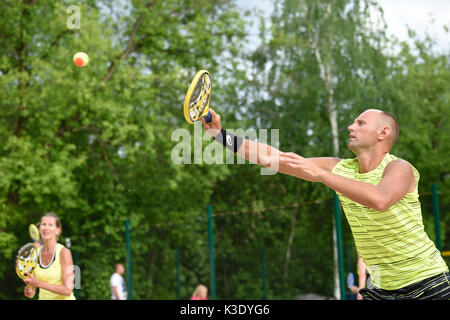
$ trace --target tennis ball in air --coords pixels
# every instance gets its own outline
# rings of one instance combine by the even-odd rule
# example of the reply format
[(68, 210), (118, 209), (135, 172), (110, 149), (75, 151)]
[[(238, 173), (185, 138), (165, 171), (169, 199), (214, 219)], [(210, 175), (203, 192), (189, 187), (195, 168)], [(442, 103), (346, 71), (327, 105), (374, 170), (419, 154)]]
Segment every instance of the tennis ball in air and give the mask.
[(78, 52), (74, 55), (73, 59), (74, 63), (79, 67), (83, 67), (87, 65), (89, 62), (89, 58), (87, 54), (83, 52)]

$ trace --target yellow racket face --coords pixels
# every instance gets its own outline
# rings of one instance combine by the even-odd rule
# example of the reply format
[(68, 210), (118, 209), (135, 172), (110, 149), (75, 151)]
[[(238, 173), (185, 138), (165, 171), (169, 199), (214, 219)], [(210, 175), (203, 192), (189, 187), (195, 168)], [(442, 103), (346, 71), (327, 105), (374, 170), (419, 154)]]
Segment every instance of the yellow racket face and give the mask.
[(187, 122), (192, 124), (208, 114), (210, 98), (212, 90), (212, 80), (211, 76), (208, 71), (204, 70), (199, 70), (195, 76), (189, 88), (185, 98), (184, 105), (184, 115)]
[(32, 240), (35, 241), (39, 241), (40, 237), (40, 235), (39, 230), (35, 224), (30, 224), (29, 227), (29, 234)]
[(37, 250), (32, 243), (28, 243), (19, 249), (16, 259), (16, 273), (21, 279), (25, 279), (34, 272), (38, 262), (38, 255)]

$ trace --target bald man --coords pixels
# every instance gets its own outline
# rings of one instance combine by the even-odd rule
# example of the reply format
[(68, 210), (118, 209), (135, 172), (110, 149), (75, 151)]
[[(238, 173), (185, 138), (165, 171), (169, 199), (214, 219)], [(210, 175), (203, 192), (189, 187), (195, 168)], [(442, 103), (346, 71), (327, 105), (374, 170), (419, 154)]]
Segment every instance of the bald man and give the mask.
[(350, 159), (340, 159), (332, 157), (304, 158), (294, 153), (284, 153), (275, 148), (236, 136), (222, 128), (220, 116), (211, 109), (212, 119), (208, 124), (202, 119), (203, 126), (214, 139), (247, 160), (265, 167), (277, 168), (279, 172), (312, 182), (320, 182), (334, 190), (339, 197), (354, 237), (358, 253), (366, 265), (371, 277), (370, 284), (358, 292), (366, 299), (450, 299), (450, 277), (448, 268), (434, 244), (425, 233), (418, 194), (419, 173), (410, 163), (389, 153), (399, 136), (399, 125), (394, 116), (381, 110), (369, 109), (360, 114), (348, 128), (349, 132), (348, 147), (357, 157)]

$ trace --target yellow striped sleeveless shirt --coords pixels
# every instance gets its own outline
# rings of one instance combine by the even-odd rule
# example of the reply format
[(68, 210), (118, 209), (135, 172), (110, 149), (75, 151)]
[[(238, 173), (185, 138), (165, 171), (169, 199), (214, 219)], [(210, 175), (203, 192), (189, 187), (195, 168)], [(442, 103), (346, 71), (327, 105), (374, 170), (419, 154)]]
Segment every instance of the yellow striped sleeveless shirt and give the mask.
[[(41, 251), (42, 247), (38, 248), (39, 262), (35, 270), (35, 275), (37, 279), (46, 282), (46, 283), (62, 285), (62, 266), (60, 260), (60, 254), (61, 250), (64, 246), (58, 243), (54, 251), (52, 260), (48, 266), (44, 266), (41, 262)], [(45, 289), (39, 288), (39, 300), (75, 300), (75, 297), (73, 293), (69, 296), (60, 295)]]
[[(448, 272), (448, 268), (439, 252), (424, 230), (417, 186), (413, 192), (407, 193), (404, 198), (386, 210), (378, 211), (359, 204), (337, 193), (352, 231), (357, 250), (367, 267), (373, 285), (384, 290), (395, 290), (443, 272)], [(358, 164), (358, 159), (342, 159), (331, 172), (339, 175), (356, 180), (376, 185), (380, 182), (385, 168), (389, 163), (398, 158), (388, 153), (377, 168), (367, 173), (359, 173)], [(418, 185), (420, 176), (416, 168), (412, 167)]]

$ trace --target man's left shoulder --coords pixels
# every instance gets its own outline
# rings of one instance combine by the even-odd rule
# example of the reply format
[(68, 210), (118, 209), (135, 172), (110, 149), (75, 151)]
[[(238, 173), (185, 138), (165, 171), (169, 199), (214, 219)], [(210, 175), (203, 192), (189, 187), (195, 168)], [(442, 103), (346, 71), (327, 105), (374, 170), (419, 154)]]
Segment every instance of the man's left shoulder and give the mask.
[(393, 159), (386, 165), (385, 170), (394, 168), (399, 169), (403, 168), (406, 169), (410, 169), (412, 170), (413, 168), (412, 164), (406, 160), (401, 158), (396, 157)]
[(414, 176), (417, 181), (420, 176), (418, 170), (408, 161), (404, 159), (396, 157), (393, 157), (391, 161), (385, 166), (383, 175), (387, 174), (388, 172), (391, 173), (395, 173), (404, 172), (405, 174), (409, 174)]
[(389, 166), (408, 166), (413, 167), (413, 165), (408, 161), (404, 159), (391, 154), (388, 154), (387, 158), (386, 156), (387, 163), (386, 167)]

